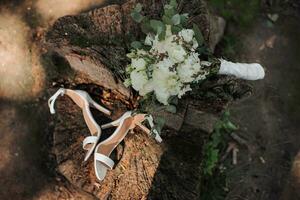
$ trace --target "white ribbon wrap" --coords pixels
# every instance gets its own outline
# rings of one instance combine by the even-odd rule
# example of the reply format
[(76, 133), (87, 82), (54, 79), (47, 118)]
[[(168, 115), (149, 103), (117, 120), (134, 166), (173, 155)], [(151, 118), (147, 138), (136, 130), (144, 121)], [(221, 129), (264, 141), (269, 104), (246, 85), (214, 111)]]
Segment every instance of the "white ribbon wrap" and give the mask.
[(256, 63), (249, 64), (243, 63), (235, 63), (221, 59), (220, 58), (221, 63), (219, 72), (218, 73), (218, 74), (227, 75), (232, 75), (237, 77), (238, 78), (248, 80), (256, 80), (263, 79), (265, 75), (265, 73), (264, 69), (260, 64)]

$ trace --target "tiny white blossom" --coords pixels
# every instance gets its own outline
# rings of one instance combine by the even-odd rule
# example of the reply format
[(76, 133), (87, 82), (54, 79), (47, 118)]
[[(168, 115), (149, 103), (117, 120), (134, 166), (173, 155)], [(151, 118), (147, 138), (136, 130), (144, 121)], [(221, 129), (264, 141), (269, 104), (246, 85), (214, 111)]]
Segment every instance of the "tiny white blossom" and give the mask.
[(178, 98), (180, 98), (185, 94), (187, 94), (185, 93), (192, 90), (190, 86), (191, 85), (187, 85), (181, 89), (178, 95)]
[(177, 71), (181, 81), (184, 83), (189, 83), (193, 81), (196, 77), (195, 76), (199, 73), (201, 69), (200, 60), (197, 53), (193, 53), (186, 59), (184, 63), (180, 64), (177, 69)]
[(176, 72), (169, 71), (169, 69), (165, 67), (160, 66), (155, 68), (153, 74), (153, 87), (158, 101), (166, 105), (168, 104), (168, 99), (173, 95), (177, 95), (179, 92), (182, 85), (180, 81), (179, 82), (179, 78), (176, 73)]
[(136, 91), (140, 91), (148, 81), (147, 75), (145, 71), (139, 71), (135, 70), (131, 72), (130, 77), (132, 86)]
[(144, 43), (149, 46), (152, 46), (154, 39), (155, 39), (153, 35), (152, 34), (148, 34), (145, 39), (145, 42)]
[(145, 69), (146, 65), (147, 64), (145, 60), (141, 58), (137, 58), (139, 59), (132, 59), (131, 62), (131, 66), (136, 69), (138, 70), (142, 70)]
[(180, 36), (184, 39), (185, 42), (190, 43), (193, 39), (194, 35), (194, 31), (191, 29), (185, 29), (181, 30), (178, 34)]
[(196, 39), (194, 37), (192, 41), (193, 43), (192, 49), (193, 48), (195, 51), (197, 49), (199, 45)]
[(174, 45), (172, 49), (168, 49), (168, 53), (171, 59), (174, 60), (175, 63), (179, 63), (184, 61), (187, 54), (184, 48), (180, 45)]

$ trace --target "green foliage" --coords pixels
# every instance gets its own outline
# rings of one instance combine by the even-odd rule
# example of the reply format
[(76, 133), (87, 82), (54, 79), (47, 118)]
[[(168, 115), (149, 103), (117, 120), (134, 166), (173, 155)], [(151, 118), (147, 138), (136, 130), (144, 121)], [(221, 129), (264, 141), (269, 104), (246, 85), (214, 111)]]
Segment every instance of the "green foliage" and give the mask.
[(204, 175), (209, 175), (210, 177), (213, 173), (217, 165), (219, 160), (220, 146), (222, 146), (223, 141), (225, 133), (230, 133), (237, 130), (238, 129), (229, 119), (230, 115), (229, 111), (225, 111), (220, 120), (215, 124), (214, 130), (208, 142), (204, 145), (203, 150), (204, 157), (203, 166), (202, 170), (203, 170)]
[(138, 3), (131, 13), (131, 16), (135, 22), (139, 23), (142, 22), (142, 21), (144, 18), (145, 17), (140, 14), (140, 13), (142, 10), (142, 5), (139, 3)]
[(176, 113), (177, 109), (175, 105), (169, 105), (166, 107), (166, 111), (170, 112), (171, 113)]
[(204, 44), (204, 38), (202, 34), (200, 29), (199, 28), (196, 24), (193, 24), (193, 28), (195, 35), (195, 37), (200, 47), (201, 46)]
[(135, 41), (131, 43), (131, 47), (135, 49), (140, 49), (142, 47), (142, 43), (138, 41)]
[(260, 8), (260, 0), (248, 0), (250, 1), (242, 0), (244, 1), (238, 0), (209, 0), (209, 4), (218, 11), (219, 11), (222, 16), (227, 20), (232, 20), (239, 24), (240, 25), (245, 26), (252, 22), (255, 17), (257, 15)]
[(225, 145), (225, 136), (230, 133), (237, 130), (237, 126), (233, 124), (230, 120), (230, 115), (229, 110), (223, 113), (221, 118), (215, 125), (214, 130), (211, 136), (208, 141), (203, 147), (203, 155), (202, 174), (201, 179), (202, 177), (201, 190), (201, 199), (206, 200), (222, 200), (225, 198), (227, 191), (227, 185), (226, 172), (222, 171), (217, 168), (220, 157), (220, 153)]

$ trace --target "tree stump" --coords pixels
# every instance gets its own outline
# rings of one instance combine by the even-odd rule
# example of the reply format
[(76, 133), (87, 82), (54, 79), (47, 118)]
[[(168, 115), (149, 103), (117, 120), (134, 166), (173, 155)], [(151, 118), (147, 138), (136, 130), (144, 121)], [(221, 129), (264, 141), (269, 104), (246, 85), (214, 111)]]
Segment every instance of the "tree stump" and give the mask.
[[(167, 120), (167, 128), (163, 132), (162, 136), (164, 140), (163, 144), (158, 144), (151, 138), (137, 129), (128, 135), (125, 140), (118, 148), (113, 158), (116, 162), (115, 170), (109, 171), (103, 182), (97, 182), (93, 167), (93, 158), (83, 164), (84, 152), (82, 148), (82, 141), (89, 133), (79, 108), (67, 97), (60, 98), (57, 104), (57, 114), (52, 118), (55, 122), (55, 128), (53, 134), (53, 152), (56, 157), (58, 172), (64, 176), (70, 183), (79, 189), (94, 195), (98, 199), (199, 199), (200, 195), (199, 187), (200, 179), (201, 152), (203, 140), (213, 129), (213, 125), (218, 119), (218, 115), (226, 106), (230, 102), (249, 94), (252, 88), (245, 83), (229, 77), (213, 77), (205, 82), (194, 95), (187, 97), (181, 101), (178, 112), (173, 114), (164, 111), (156, 114), (164, 116)], [(63, 76), (62, 84), (71, 88), (83, 89), (89, 92), (93, 98), (100, 102), (113, 111), (112, 119), (117, 118), (125, 111), (136, 107), (136, 94), (123, 85), (123, 72), (128, 62), (126, 58), (127, 48), (132, 38), (142, 38), (140, 27), (130, 18), (130, 13), (138, 1), (144, 5), (144, 14), (158, 19), (166, 0), (130, 0), (121, 5), (111, 5), (74, 16), (66, 16), (58, 19), (46, 36), (46, 43), (49, 50), (52, 54), (53, 62), (71, 72)], [(179, 6), (180, 11), (190, 13), (190, 24), (195, 23), (199, 25), (208, 46), (213, 49), (221, 37), (224, 30), (224, 22), (217, 17), (210, 14), (203, 0), (182, 0)], [(96, 120), (100, 125), (111, 120), (98, 112), (93, 111)], [(108, 136), (111, 132), (103, 132), (102, 139)]]

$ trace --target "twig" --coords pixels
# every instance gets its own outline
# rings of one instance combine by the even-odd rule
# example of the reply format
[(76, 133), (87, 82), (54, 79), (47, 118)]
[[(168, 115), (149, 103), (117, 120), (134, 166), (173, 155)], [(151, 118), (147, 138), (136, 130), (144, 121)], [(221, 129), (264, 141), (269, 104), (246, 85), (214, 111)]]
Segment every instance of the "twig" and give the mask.
[(236, 148), (236, 143), (234, 142), (229, 142), (229, 143), (224, 155), (222, 157), (220, 161), (223, 162), (229, 155), (231, 151), (235, 148)]
[(233, 165), (237, 165), (237, 155), (239, 151), (240, 150), (236, 147), (232, 150), (232, 154), (233, 156), (232, 161)]
[(255, 152), (255, 147), (246, 140), (240, 137), (240, 136), (233, 132), (233, 133), (230, 134), (231, 137), (237, 142), (241, 145), (242, 145), (246, 146), (249, 152), (249, 161), (253, 160), (252, 159), (251, 155)]

